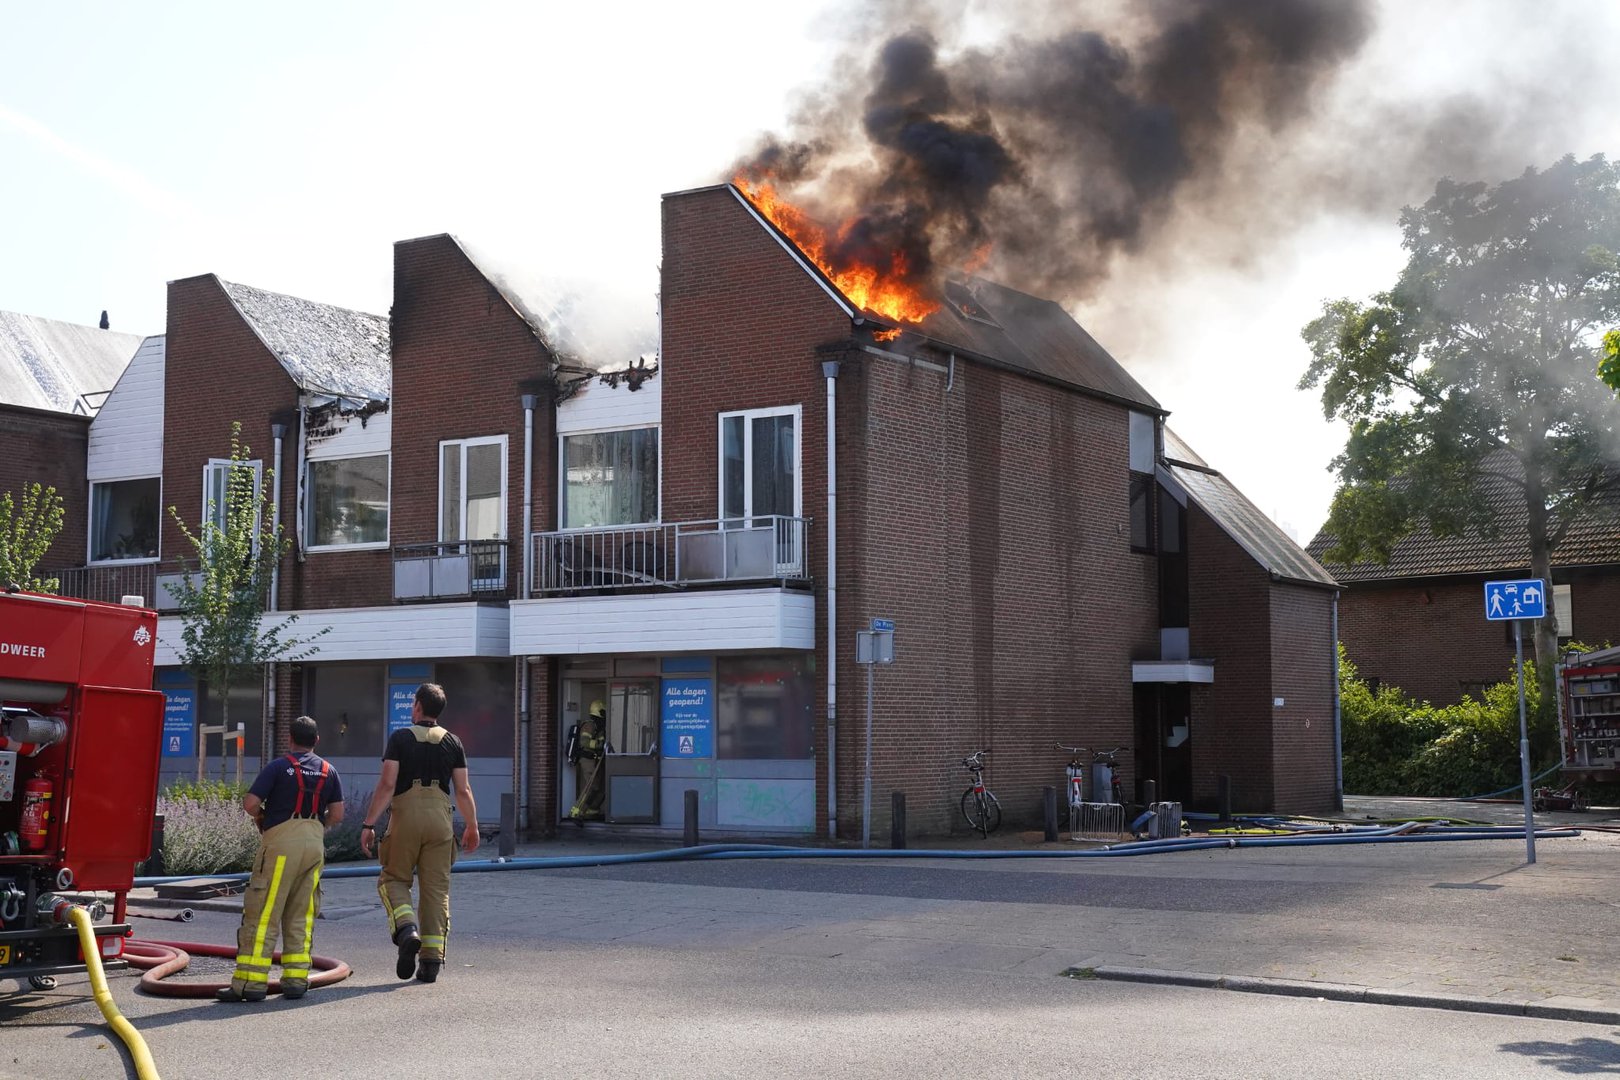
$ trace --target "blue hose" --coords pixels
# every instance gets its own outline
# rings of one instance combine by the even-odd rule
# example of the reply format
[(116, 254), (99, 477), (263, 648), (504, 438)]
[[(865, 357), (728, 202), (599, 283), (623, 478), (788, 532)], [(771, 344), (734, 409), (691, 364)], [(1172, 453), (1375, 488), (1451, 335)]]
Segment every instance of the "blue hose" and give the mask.
[[(1443, 832), (1430, 831), (1409, 835), (1395, 834), (1396, 826), (1366, 832), (1270, 837), (1186, 837), (1125, 843), (1105, 848), (1073, 850), (1027, 850), (833, 849), (761, 844), (715, 844), (639, 853), (525, 858), (457, 862), (451, 872), (462, 873), (573, 868), (698, 859), (815, 859), (819, 858), (916, 859), (1014, 859), (1131, 857), (1165, 852), (1245, 847), (1318, 846), (1332, 844), (1426, 842), (1523, 838), (1525, 830), (1510, 826), (1447, 827)], [(334, 866), (322, 871), (323, 879), (374, 877), (379, 871), (378, 866)], [(135, 878), (134, 885), (142, 888), (196, 879), (197, 875)], [(1561, 838), (1581, 835), (1577, 829), (1536, 830), (1536, 838)], [(245, 881), (251, 876), (246, 873), (207, 875), (214, 880)]]
[[(1521, 789), (1523, 785), (1518, 783), (1496, 792), (1466, 797), (1456, 801), (1475, 801), (1493, 798)], [(1562, 764), (1555, 764), (1531, 780), (1532, 784), (1545, 778), (1562, 768)]]

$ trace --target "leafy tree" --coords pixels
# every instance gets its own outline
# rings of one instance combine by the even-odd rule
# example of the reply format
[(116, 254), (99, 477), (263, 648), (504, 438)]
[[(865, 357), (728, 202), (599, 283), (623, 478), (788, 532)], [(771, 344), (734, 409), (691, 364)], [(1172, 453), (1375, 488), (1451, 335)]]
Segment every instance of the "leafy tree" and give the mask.
[[(1524, 554), (1532, 575), (1551, 581), (1551, 558), (1572, 524), (1616, 481), (1615, 427), (1620, 405), (1591, 375), (1602, 328), (1620, 323), (1620, 170), (1599, 155), (1582, 162), (1571, 157), (1492, 187), (1443, 179), (1424, 206), (1404, 209), (1400, 222), (1409, 259), (1395, 286), (1366, 303), (1334, 299), (1302, 332), (1314, 356), (1299, 388), (1321, 387), (1324, 413), (1351, 426), (1346, 448), (1332, 463), (1340, 482), (1325, 529), (1336, 539), (1331, 562), (1387, 561), (1396, 543), (1421, 526), (1438, 536), (1499, 535), (1501, 523), (1477, 488), (1486, 477), (1508, 485), (1522, 505), (1529, 540)], [(1533, 628), (1537, 671), (1549, 683), (1556, 654), (1556, 627), (1550, 613)]]
[(1598, 374), (1601, 380), (1612, 389), (1620, 394), (1620, 330), (1611, 330), (1603, 337), (1603, 353), (1598, 366)]
[(23, 489), (19, 500), (10, 491), (0, 495), (0, 587), (13, 583), (30, 592), (56, 593), (60, 587), (57, 577), (39, 577), (35, 571), (63, 526), (64, 516), (63, 501), (54, 487), (45, 487), (37, 482), (30, 482)]
[[(274, 568), (291, 543), (272, 516), (273, 473), (266, 469), (263, 485), (250, 461), (250, 449), (240, 441), (241, 424), (233, 423), (223, 511), (209, 498), (201, 528), (194, 533), (172, 505), (169, 513), (195, 552), (173, 592), (182, 620), (181, 662), (194, 677), (206, 683), (219, 700), (221, 720), (229, 730), (229, 695), (231, 688), (262, 672), (266, 663), (304, 658), (317, 650), (310, 642), (328, 631), (324, 629), (308, 638), (295, 638), (288, 632), (298, 617), (291, 614), (270, 625), (262, 619)], [(206, 762), (206, 738), (197, 741), (197, 779), (203, 780)], [(226, 755), (222, 752), (220, 767), (222, 780)]]

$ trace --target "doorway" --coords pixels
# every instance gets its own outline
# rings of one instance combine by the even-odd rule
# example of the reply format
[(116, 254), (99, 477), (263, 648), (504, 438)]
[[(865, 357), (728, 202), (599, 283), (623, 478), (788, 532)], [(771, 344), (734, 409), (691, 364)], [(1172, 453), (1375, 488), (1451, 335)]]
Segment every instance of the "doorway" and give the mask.
[(1139, 771), (1137, 799), (1142, 800), (1141, 781), (1154, 780), (1159, 800), (1189, 803), (1192, 793), (1191, 686), (1186, 683), (1137, 683), (1134, 688), (1134, 709)]

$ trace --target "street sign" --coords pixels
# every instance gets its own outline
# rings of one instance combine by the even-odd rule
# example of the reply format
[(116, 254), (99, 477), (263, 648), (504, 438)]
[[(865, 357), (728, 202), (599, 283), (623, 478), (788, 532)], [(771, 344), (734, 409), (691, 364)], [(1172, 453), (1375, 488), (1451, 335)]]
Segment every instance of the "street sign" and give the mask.
[(894, 663), (894, 631), (881, 629), (868, 631), (857, 631), (856, 662), (861, 665), (890, 664)]
[(895, 624), (891, 619), (873, 618), (871, 621), (871, 630), (876, 631), (886, 631), (891, 632), (895, 630)]
[(1542, 579), (1522, 579), (1518, 580), (1487, 582), (1484, 587), (1486, 617), (1488, 621), (1499, 621), (1523, 619), (1543, 619), (1546, 614), (1546, 592)]

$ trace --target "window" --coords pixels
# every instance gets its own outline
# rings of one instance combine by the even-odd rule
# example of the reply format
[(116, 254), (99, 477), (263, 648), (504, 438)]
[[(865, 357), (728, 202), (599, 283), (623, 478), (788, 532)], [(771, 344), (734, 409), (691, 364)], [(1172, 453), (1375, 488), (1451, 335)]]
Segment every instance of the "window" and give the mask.
[[(317, 720), (320, 738), (319, 753), (324, 757), (380, 757), (386, 742), (386, 718), (388, 714), (386, 670), (382, 664), (310, 664), (303, 667), (307, 713)], [(351, 811), (358, 803), (350, 802)]]
[(1573, 638), (1572, 590), (1569, 584), (1553, 584), (1553, 612), (1556, 622), (1558, 639)]
[[(228, 480), (232, 461), (223, 459), (211, 459), (205, 467), (203, 482), (203, 509), (202, 520), (205, 524), (211, 520), (222, 533), (226, 527)], [(252, 471), (252, 490), (254, 494), (256, 507), (262, 480), (262, 465), (259, 460), (243, 462), (243, 467)], [(259, 519), (256, 509), (255, 518), (255, 548), (257, 544)]]
[(313, 461), (308, 464), (307, 519), (306, 540), (309, 547), (384, 545), (388, 538), (389, 497), (389, 456), (379, 455), (357, 458)]
[(504, 538), (506, 489), (506, 436), (441, 442), (440, 509), (439, 539), (444, 542), (457, 542), (465, 540), (498, 540)]
[(91, 561), (154, 559), (159, 557), (159, 539), (161, 488), (160, 477), (94, 483), (91, 489), (90, 538), (89, 557)]
[(720, 415), (721, 460), (720, 465), (721, 518), (729, 522), (767, 515), (800, 516), (799, 464), (800, 450), (798, 435), (800, 407), (794, 406), (785, 409), (761, 410)]
[(1152, 553), (1154, 537), (1154, 512), (1153, 497), (1156, 484), (1152, 474), (1131, 473), (1130, 478), (1130, 546), (1133, 551)]
[(815, 694), (815, 681), (811, 658), (802, 654), (720, 657), (717, 661), (715, 724), (718, 757), (725, 759), (804, 759), (813, 758), (812, 722)]
[(514, 711), (515, 689), (513, 666), (509, 663), (480, 661), (458, 662), (441, 662), (434, 664), (435, 679), (445, 690), (448, 702), (443, 722), (462, 742), (468, 757), (510, 757), (516, 741)]
[(659, 512), (659, 431), (655, 427), (564, 436), (562, 440), (562, 505), (560, 509), (561, 528), (568, 529), (627, 525), (657, 521)]

